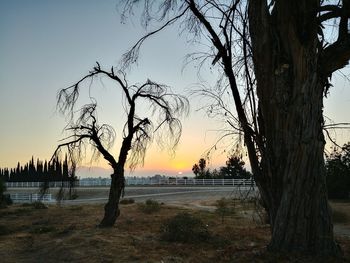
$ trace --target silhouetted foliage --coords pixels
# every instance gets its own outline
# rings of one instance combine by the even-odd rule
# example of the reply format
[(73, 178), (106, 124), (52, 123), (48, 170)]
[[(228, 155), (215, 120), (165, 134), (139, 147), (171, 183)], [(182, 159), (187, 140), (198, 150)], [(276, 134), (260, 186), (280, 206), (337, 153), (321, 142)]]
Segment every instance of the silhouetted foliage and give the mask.
[(6, 190), (6, 188), (5, 181), (0, 176), (0, 208), (6, 208), (8, 204), (9, 205), (12, 204), (12, 200), (10, 199), (9, 195), (4, 194)]
[(245, 163), (240, 156), (239, 156), (231, 155), (233, 156), (229, 156), (227, 161), (226, 162), (226, 166), (220, 168), (219, 173), (220, 178), (229, 179), (248, 179), (252, 177), (252, 174), (244, 168)]
[(64, 181), (71, 182), (76, 180), (75, 174), (71, 174), (69, 171), (70, 169), (68, 164), (67, 155), (64, 160), (60, 160), (58, 157), (54, 158), (51, 162), (43, 161), (37, 159), (36, 164), (34, 161), (34, 157), (32, 157), (30, 161), (23, 166), (18, 162), (16, 168), (6, 168), (0, 169), (0, 178), (8, 182), (39, 182)]
[(328, 198), (343, 199), (350, 198), (350, 143), (346, 143), (341, 149), (334, 148), (334, 150), (331, 154), (326, 156), (327, 182)]
[(195, 178), (200, 179), (247, 179), (252, 178), (252, 174), (244, 168), (245, 163), (240, 156), (231, 155), (226, 162), (226, 166), (220, 167), (218, 172), (215, 168), (212, 172), (207, 167), (205, 158), (201, 158), (197, 163), (193, 165), (192, 170), (195, 175)]
[(5, 180), (4, 182), (3, 178), (0, 177), (0, 197), (3, 195), (6, 190), (6, 189)]
[(202, 159), (199, 159), (198, 164), (194, 164), (192, 168), (193, 173), (194, 173), (196, 178), (201, 179), (206, 179), (211, 178), (211, 175), (209, 169), (205, 168), (207, 167), (207, 163), (205, 159), (204, 158), (200, 158)]
[[(103, 69), (97, 61), (95, 68), (72, 86), (60, 90), (58, 95), (57, 106), (60, 112), (70, 119), (65, 129), (69, 134), (56, 149), (53, 155), (53, 159), (60, 155), (62, 150), (68, 153), (69, 160), (74, 168), (85, 156), (86, 148), (90, 147), (93, 153), (93, 159), (101, 155), (109, 164), (113, 170), (108, 201), (105, 207), (105, 213), (99, 227), (112, 227), (120, 213), (119, 206), (119, 200), (123, 196), (125, 183), (124, 170), (127, 161), (131, 169), (143, 163), (147, 148), (155, 136), (160, 146), (169, 146), (173, 152), (179, 141), (182, 129), (179, 117), (188, 113), (188, 101), (185, 97), (173, 93), (169, 87), (155, 82), (149, 79), (142, 84), (136, 84), (130, 85), (126, 79), (125, 72), (117, 71), (112, 67), (109, 72)], [(121, 122), (120, 127), (123, 133), (118, 159), (114, 157), (110, 151), (114, 143), (115, 137), (115, 131), (111, 125), (99, 123), (97, 115), (97, 101), (90, 95), (90, 103), (83, 106), (77, 111), (77, 102), (80, 95), (80, 90), (87, 80), (92, 80), (98, 76), (107, 78), (115, 83), (115, 87), (121, 92), (123, 98), (120, 109), (125, 111), (125, 120)], [(140, 105), (147, 106), (150, 111), (145, 113)]]

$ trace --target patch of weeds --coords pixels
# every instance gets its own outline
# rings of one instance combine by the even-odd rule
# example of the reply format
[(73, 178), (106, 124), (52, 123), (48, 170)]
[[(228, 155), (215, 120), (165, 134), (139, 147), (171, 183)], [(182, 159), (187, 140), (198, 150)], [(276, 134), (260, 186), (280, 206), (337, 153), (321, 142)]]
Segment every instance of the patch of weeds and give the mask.
[(74, 200), (78, 199), (79, 195), (77, 193), (73, 193), (70, 197), (70, 200)]
[(47, 209), (48, 207), (43, 203), (39, 201), (36, 201), (32, 203), (32, 207), (35, 209)]
[(226, 198), (222, 198), (218, 200), (217, 200), (215, 204), (216, 208), (215, 212), (221, 217), (221, 223), (225, 223), (224, 222), (225, 215), (226, 216), (234, 214), (235, 210), (234, 203), (232, 200)]
[(77, 225), (72, 224), (74, 225), (71, 225), (58, 232), (59, 235), (66, 235), (77, 229), (76, 226)]
[(144, 202), (146, 203), (142, 203), (138, 204), (139, 209), (144, 213), (149, 214), (154, 213), (159, 211), (161, 207), (160, 203), (154, 200), (149, 199)]
[(333, 219), (334, 223), (346, 223), (350, 222), (350, 219), (346, 213), (342, 211), (337, 210), (333, 210)]
[(258, 196), (250, 199), (253, 204), (253, 211), (252, 218), (254, 222), (258, 225), (263, 225), (270, 224), (270, 220), (268, 215), (266, 212), (265, 207), (264, 209), (262, 198), (259, 196)]
[(211, 236), (208, 230), (208, 228), (201, 219), (190, 214), (185, 212), (183, 212), (178, 214), (164, 223), (161, 228), (161, 239), (166, 241), (173, 242), (192, 243), (203, 242), (208, 241)]
[(135, 203), (135, 200), (131, 198), (127, 198), (120, 200), (120, 202), (118, 203), (123, 204), (131, 204)]

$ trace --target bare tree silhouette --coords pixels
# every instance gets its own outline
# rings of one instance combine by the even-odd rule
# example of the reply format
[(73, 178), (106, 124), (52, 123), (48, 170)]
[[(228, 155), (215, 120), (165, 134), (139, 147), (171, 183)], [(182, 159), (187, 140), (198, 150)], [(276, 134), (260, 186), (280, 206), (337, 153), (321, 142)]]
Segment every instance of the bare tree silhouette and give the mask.
[[(123, 72), (115, 73), (113, 68), (108, 72), (102, 69), (98, 62), (93, 70), (73, 85), (59, 91), (57, 102), (58, 110), (70, 118), (66, 130), (70, 135), (59, 144), (52, 157), (59, 155), (63, 148), (68, 151), (68, 156), (74, 167), (85, 157), (86, 146), (91, 146), (95, 156), (101, 155), (113, 169), (109, 197), (104, 209), (104, 217), (98, 226), (107, 227), (113, 226), (120, 213), (118, 203), (124, 192), (124, 170), (127, 160), (132, 170), (139, 164), (143, 164), (146, 150), (155, 135), (160, 146), (168, 146), (173, 151), (178, 144), (182, 129), (179, 117), (188, 114), (189, 104), (185, 97), (172, 93), (169, 87), (149, 80), (140, 85), (129, 85)], [(123, 130), (123, 138), (117, 159), (109, 152), (115, 140), (115, 132), (112, 126), (105, 124), (99, 124), (96, 111), (97, 103), (95, 99), (91, 99), (91, 103), (83, 106), (79, 111), (75, 111), (76, 104), (79, 97), (79, 93), (82, 83), (88, 79), (92, 79), (100, 74), (114, 81), (121, 91), (126, 102), (125, 108), (127, 115)], [(148, 105), (151, 110), (150, 116), (143, 118), (139, 118), (138, 113), (137, 103)]]
[[(346, 66), (350, 58), (350, 0), (329, 1), (319, 0), (233, 0), (229, 1), (213, 0), (186, 0), (182, 1), (166, 0), (160, 2), (149, 0), (125, 0), (124, 16), (131, 14), (134, 6), (140, 2), (144, 3), (143, 20), (145, 26), (154, 21), (163, 21), (159, 28), (146, 34), (124, 56), (123, 62), (126, 67), (136, 61), (141, 47), (145, 40), (167, 27), (179, 22), (186, 31), (192, 33), (195, 41), (204, 41), (209, 51), (192, 54), (188, 57), (202, 65), (207, 60), (220, 69), (224, 81), (220, 84), (221, 89), (230, 93), (232, 102), (235, 106), (236, 117), (230, 125), (234, 132), (242, 133), (253, 174), (269, 217), (272, 235), (269, 249), (273, 251), (307, 252), (317, 254), (340, 255), (340, 250), (334, 239), (331, 211), (328, 203), (325, 180), (324, 149), (325, 141), (323, 133), (325, 126), (323, 114), (323, 98), (329, 91), (332, 74)], [(335, 37), (329, 32), (336, 32)]]

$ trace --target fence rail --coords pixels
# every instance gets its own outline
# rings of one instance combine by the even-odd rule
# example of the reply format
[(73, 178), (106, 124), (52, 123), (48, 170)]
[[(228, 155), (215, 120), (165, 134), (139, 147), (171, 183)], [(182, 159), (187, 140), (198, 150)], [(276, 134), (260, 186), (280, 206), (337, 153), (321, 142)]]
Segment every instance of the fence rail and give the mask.
[(42, 197), (40, 194), (34, 193), (12, 193), (14, 194), (10, 194), (10, 196), (11, 200), (15, 203), (29, 203), (37, 201), (46, 202), (44, 203), (54, 202), (55, 200), (53, 199), (51, 194), (44, 194)]
[(167, 178), (156, 179), (152, 178), (133, 178), (131, 179), (126, 179), (126, 185), (174, 185), (193, 186), (197, 185), (208, 186), (212, 186), (210, 185), (217, 186), (255, 186), (255, 183), (253, 179), (199, 179)]
[[(42, 182), (6, 182), (6, 187), (9, 188), (38, 188), (44, 183)], [(48, 182), (49, 189), (50, 188), (60, 188), (61, 186), (66, 187), (70, 187), (68, 186), (72, 183), (68, 182)], [(77, 181), (73, 184), (76, 186), (79, 186), (79, 181)]]
[[(196, 179), (188, 178), (190, 179), (176, 178), (126, 178), (125, 182), (127, 186), (147, 186), (151, 185), (156, 186), (156, 185), (171, 186), (177, 185), (182, 186), (237, 186), (235, 187), (244, 186), (255, 186), (255, 181), (252, 179)], [(111, 180), (109, 179), (99, 178), (94, 180), (90, 179), (82, 179), (74, 183), (74, 187), (99, 187), (110, 186)], [(39, 188), (42, 183), (40, 182), (6, 182), (7, 188)], [(49, 187), (52, 188), (69, 187), (71, 183), (69, 182), (49, 182)]]

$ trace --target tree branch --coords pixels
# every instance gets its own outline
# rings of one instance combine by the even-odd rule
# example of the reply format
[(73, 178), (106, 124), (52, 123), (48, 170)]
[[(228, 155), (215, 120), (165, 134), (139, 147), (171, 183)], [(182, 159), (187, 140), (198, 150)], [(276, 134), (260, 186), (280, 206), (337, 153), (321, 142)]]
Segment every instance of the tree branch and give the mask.
[(122, 68), (123, 70), (126, 69), (132, 64), (136, 62), (139, 56), (139, 50), (145, 40), (149, 38), (151, 36), (161, 31), (168, 26), (174, 23), (186, 13), (188, 9), (188, 7), (182, 11), (180, 14), (172, 18), (159, 28), (147, 34), (138, 40), (131, 49), (122, 56), (121, 63), (123, 63)]
[(350, 57), (350, 34), (347, 35), (347, 36), (343, 38), (338, 40), (334, 43), (326, 48), (324, 50), (321, 55), (320, 66), (321, 73), (326, 77), (330, 76), (333, 72), (344, 67), (349, 63)]

